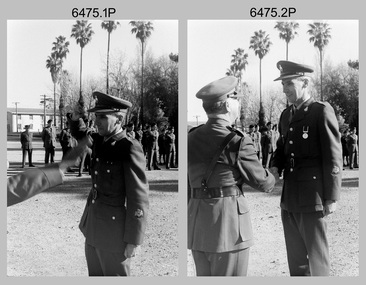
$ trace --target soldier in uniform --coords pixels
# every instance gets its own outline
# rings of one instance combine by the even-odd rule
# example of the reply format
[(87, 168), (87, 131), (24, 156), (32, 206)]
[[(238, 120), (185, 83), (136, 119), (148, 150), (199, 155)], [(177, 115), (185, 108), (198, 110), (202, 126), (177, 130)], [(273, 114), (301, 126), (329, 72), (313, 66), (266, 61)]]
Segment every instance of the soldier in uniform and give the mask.
[(280, 138), (277, 142), (277, 148), (271, 162), (271, 171), (276, 177), (283, 172), (284, 180), (280, 206), (286, 244), (288, 264), (291, 276), (329, 276), (330, 267), (328, 243), (326, 233), (326, 221), (324, 217), (334, 212), (336, 208), (336, 201), (340, 198), (342, 161), (342, 153), (338, 123), (333, 109), (328, 102), (317, 102), (309, 95), (308, 88), (311, 79), (306, 74), (314, 71), (311, 67), (287, 61), (278, 61), (277, 66), (282, 74), (275, 80), (282, 80), (283, 89), (288, 101), (291, 105), (284, 110), (280, 116), (279, 127)]
[(56, 131), (54, 127), (52, 125), (52, 119), (51, 119), (47, 121), (47, 125), (43, 130), (41, 136), (44, 143), (45, 153), (45, 164), (49, 164), (49, 160), (52, 164), (54, 161), (55, 150), (56, 142)]
[(122, 129), (123, 120), (127, 110), (132, 104), (128, 101), (95, 91), (92, 96), (97, 99), (96, 106), (87, 112), (95, 112), (98, 133), (88, 134), (88, 130), (77, 111), (68, 115), (72, 135), (78, 140), (83, 137), (88, 136), (92, 139), (91, 170), (92, 186), (79, 227), (85, 237), (85, 251), (88, 269), (90, 276), (130, 276), (130, 265), (131, 257), (135, 256), (136, 248), (143, 242), (146, 225), (148, 208), (148, 183), (145, 173), (145, 160), (142, 148), (137, 140), (126, 135), (126, 131)]
[(30, 132), (29, 131), (30, 125), (25, 125), (24, 127), (25, 131), (21, 133), (20, 139), (21, 143), (22, 151), (22, 168), (26, 167), (25, 166), (25, 161), (27, 152), (28, 154), (28, 161), (29, 167), (35, 167), (32, 163), (32, 159), (33, 145), (32, 147), (33, 134)]
[(347, 137), (347, 141), (349, 157), (349, 161), (350, 169), (357, 168), (358, 168), (358, 137), (356, 133), (357, 132), (356, 128), (354, 128)]
[(230, 127), (235, 121), (239, 115), (239, 95), (234, 91), (238, 80), (232, 76), (228, 76), (208, 84), (199, 91), (195, 96), (203, 101), (203, 106), (208, 117), (206, 124), (191, 129), (188, 135), (188, 169), (189, 187), (188, 224), (188, 248), (192, 250), (197, 276), (246, 276), (247, 272), (249, 253), (249, 247), (253, 245), (253, 238), (248, 203), (242, 191), (243, 183), (259, 190), (269, 192), (273, 189), (275, 180), (271, 173), (264, 169), (259, 161), (251, 138), (243, 133)]

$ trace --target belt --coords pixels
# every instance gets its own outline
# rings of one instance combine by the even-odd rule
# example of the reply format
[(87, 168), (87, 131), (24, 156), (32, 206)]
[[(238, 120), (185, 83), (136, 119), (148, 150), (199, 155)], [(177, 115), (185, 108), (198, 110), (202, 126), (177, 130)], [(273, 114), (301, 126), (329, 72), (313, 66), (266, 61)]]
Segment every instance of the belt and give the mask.
[(242, 193), (236, 184), (232, 186), (219, 187), (209, 188), (193, 188), (193, 190), (191, 193), (191, 198), (198, 199), (203, 199), (220, 198), (234, 196), (238, 196), (242, 195)]
[(112, 206), (124, 206), (124, 199), (122, 195), (113, 197), (109, 197), (98, 191), (94, 188), (92, 188), (91, 191), (91, 201), (94, 205), (96, 199), (103, 203)]

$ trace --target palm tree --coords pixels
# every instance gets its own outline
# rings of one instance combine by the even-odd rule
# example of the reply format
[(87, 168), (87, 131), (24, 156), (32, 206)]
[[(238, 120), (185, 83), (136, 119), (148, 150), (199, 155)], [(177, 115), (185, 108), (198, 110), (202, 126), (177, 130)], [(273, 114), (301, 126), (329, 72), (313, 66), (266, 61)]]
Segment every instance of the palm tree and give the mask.
[[(69, 54), (69, 49), (68, 47), (70, 43), (68, 42), (70, 41), (66, 41), (66, 37), (60, 35), (60, 36), (56, 38), (56, 42), (53, 42), (53, 45), (52, 50), (55, 55), (58, 60), (59, 58), (59, 63), (60, 67), (59, 72), (60, 74), (62, 71), (63, 61), (65, 57), (66, 59), (68, 52)], [(60, 116), (61, 130), (63, 127), (62, 113), (63, 107), (63, 103), (64, 99), (61, 91), (60, 98), (60, 103), (59, 107), (60, 111)], [(54, 91), (54, 119), (56, 124), (55, 116), (56, 117), (55, 111), (56, 109), (56, 94)]]
[(80, 45), (81, 49), (80, 60), (80, 92), (79, 103), (80, 111), (84, 113), (84, 100), (82, 96), (82, 61), (83, 49), (91, 40), (93, 33), (94, 35), (94, 30), (93, 32), (90, 22), (88, 25), (88, 20), (77, 20), (75, 24), (72, 26), (72, 30), (71, 37), (73, 37), (76, 39), (76, 43)]
[(107, 71), (106, 88), (106, 93), (109, 93), (109, 60), (110, 42), (110, 35), (117, 27), (117, 26), (121, 24), (119, 22), (111, 21), (103, 21), (101, 24), (102, 29), (103, 29), (107, 30), (108, 34), (108, 38), (107, 55)]
[(274, 28), (279, 30), (280, 33), (279, 34), (280, 39), (281, 39), (285, 40), (286, 44), (286, 60), (288, 60), (288, 46), (290, 42), (290, 41), (294, 39), (296, 35), (298, 35), (296, 31), (295, 30), (299, 28), (299, 24), (297, 22), (289, 21), (291, 22), (286, 22), (278, 21)]
[(58, 58), (56, 53), (54, 52), (47, 58), (46, 63), (46, 68), (50, 69), (51, 76), (54, 86), (54, 124), (56, 124), (56, 85), (58, 81), (61, 68), (62, 64), (60, 59)]
[(265, 121), (264, 120), (264, 111), (262, 99), (261, 82), (262, 81), (261, 76), (261, 62), (263, 58), (269, 51), (270, 47), (273, 44), (270, 40), (269, 36), (265, 31), (259, 30), (257, 33), (257, 30), (251, 38), (249, 48), (253, 49), (255, 53), (259, 57), (260, 61), (260, 67), (259, 71), (260, 75), (260, 101), (259, 120), (259, 124), (260, 126), (264, 125)]
[(239, 48), (235, 50), (234, 49), (234, 54), (231, 55), (232, 59), (231, 60), (230, 70), (229, 68), (226, 74), (226, 75), (230, 75), (234, 76), (238, 78), (238, 83), (240, 91), (241, 89), (242, 77), (242, 73), (248, 63), (247, 60), (248, 54), (244, 53), (244, 49)]
[(153, 22), (147, 21), (149, 22), (143, 21), (130, 21), (130, 25), (132, 26), (131, 32), (132, 34), (136, 34), (136, 38), (140, 40), (141, 44), (141, 56), (142, 60), (141, 69), (141, 124), (143, 124), (143, 83), (144, 57), (144, 53), (146, 46), (147, 40), (151, 35), (151, 34), (154, 29), (152, 23)]
[(322, 63), (324, 54), (324, 50), (325, 46), (329, 43), (329, 39), (331, 38), (330, 31), (331, 29), (327, 23), (317, 22), (312, 23), (314, 24), (309, 24), (310, 29), (306, 32), (310, 35), (309, 41), (314, 43), (314, 47), (316, 47), (319, 49), (320, 59), (320, 85), (321, 101), (323, 101), (322, 82)]

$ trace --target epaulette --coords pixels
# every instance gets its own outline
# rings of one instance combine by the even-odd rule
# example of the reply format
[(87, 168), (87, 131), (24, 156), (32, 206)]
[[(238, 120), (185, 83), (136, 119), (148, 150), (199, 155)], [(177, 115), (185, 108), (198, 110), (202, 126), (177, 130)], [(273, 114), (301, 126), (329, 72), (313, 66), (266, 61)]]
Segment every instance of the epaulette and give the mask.
[(231, 127), (232, 126), (227, 126), (227, 129), (231, 131), (232, 132), (234, 132), (238, 135), (242, 137), (245, 137), (247, 134), (242, 131)]
[(194, 127), (191, 128), (188, 133), (190, 133), (200, 127), (204, 125), (205, 124), (201, 124), (201, 125)]

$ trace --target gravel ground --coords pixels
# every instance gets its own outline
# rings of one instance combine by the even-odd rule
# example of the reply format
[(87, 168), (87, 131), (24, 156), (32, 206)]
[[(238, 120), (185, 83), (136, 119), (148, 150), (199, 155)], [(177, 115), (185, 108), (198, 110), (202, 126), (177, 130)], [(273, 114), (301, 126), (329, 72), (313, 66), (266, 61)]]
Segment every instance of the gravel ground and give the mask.
[[(90, 187), (90, 177), (85, 174), (82, 178), (76, 177), (76, 174), (67, 174), (64, 184), (42, 193), (24, 202), (8, 208), (7, 213), (7, 276), (87, 276), (87, 268), (84, 253), (84, 238), (78, 228), (80, 219)], [(178, 229), (178, 170), (173, 170), (151, 171), (147, 172), (150, 188), (150, 209), (148, 219), (148, 225), (144, 243), (140, 248), (140, 252), (132, 261), (131, 276), (178, 276), (178, 239), (177, 235)], [(21, 169), (12, 168), (8, 173), (14, 174)]]

